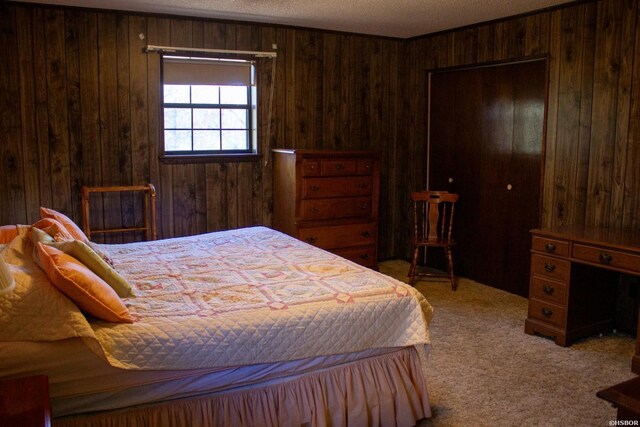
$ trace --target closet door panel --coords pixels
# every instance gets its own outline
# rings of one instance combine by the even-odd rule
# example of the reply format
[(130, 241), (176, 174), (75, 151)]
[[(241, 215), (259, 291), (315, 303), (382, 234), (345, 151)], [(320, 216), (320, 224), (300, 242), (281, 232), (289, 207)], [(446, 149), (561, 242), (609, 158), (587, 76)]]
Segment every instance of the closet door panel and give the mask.
[(542, 135), (544, 124), (544, 106), (546, 66), (545, 60), (531, 62), (436, 72), (431, 75), (429, 153), (429, 188), (433, 190), (442, 189), (459, 193), (454, 234), (459, 243), (455, 255), (456, 273), (504, 290), (526, 296), (528, 292), (529, 229), (539, 226)]

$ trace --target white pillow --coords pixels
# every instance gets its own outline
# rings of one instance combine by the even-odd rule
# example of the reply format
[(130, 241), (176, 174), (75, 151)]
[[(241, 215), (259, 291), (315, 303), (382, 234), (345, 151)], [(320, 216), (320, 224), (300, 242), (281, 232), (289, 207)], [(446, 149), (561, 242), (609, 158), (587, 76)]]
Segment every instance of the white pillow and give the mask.
[(3, 257), (0, 255), (0, 295), (8, 293), (12, 291), (15, 287), (15, 282), (12, 274), (10, 270)]

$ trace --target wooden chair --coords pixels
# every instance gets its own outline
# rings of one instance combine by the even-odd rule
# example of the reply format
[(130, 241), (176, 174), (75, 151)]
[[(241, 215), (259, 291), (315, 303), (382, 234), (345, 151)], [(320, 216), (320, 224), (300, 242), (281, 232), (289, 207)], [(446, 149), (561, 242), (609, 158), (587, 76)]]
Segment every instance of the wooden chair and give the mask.
[[(455, 204), (459, 198), (458, 194), (449, 193), (444, 191), (423, 191), (421, 192), (413, 192), (411, 196), (414, 208), (414, 234), (412, 242), (413, 248), (412, 262), (408, 276), (410, 280), (409, 282), (413, 287), (417, 276), (444, 277), (450, 278), (452, 290), (456, 290), (453, 265), (452, 248), (455, 244), (452, 235)], [(426, 261), (428, 247), (438, 247), (443, 249), (448, 260), (448, 270), (447, 274), (426, 272), (418, 273), (417, 262), (420, 248), (424, 248)]]

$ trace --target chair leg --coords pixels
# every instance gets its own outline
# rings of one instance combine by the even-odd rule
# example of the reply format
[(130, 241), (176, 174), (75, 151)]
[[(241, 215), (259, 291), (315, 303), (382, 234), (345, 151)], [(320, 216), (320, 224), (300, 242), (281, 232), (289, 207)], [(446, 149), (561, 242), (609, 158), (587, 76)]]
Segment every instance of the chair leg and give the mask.
[(450, 247), (447, 247), (446, 249), (448, 261), (449, 273), (451, 283), (451, 287), (454, 292), (457, 288), (455, 281), (453, 264), (453, 260), (452, 251)]
[(411, 264), (408, 276), (409, 278), (409, 284), (414, 287), (416, 274), (417, 265), (417, 261), (419, 250), (419, 246), (416, 245), (414, 248), (412, 260), (412, 264)]

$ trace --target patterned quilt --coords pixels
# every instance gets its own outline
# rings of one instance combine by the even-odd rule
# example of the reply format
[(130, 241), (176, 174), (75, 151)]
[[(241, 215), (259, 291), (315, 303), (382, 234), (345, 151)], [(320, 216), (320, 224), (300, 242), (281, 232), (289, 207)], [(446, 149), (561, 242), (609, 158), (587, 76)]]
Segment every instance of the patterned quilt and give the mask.
[(428, 323), (432, 315), (432, 308), (422, 295), (410, 286), (265, 227), (255, 227), (188, 237), (120, 245), (99, 245), (113, 260), (115, 268), (133, 285), (135, 296), (123, 299), (135, 320), (134, 324), (113, 324), (94, 320), (90, 322), (95, 338), (84, 339), (98, 352), (104, 355), (112, 365), (120, 368), (149, 370), (210, 368), (290, 360), (377, 348), (411, 346), (422, 347), (429, 343)]

